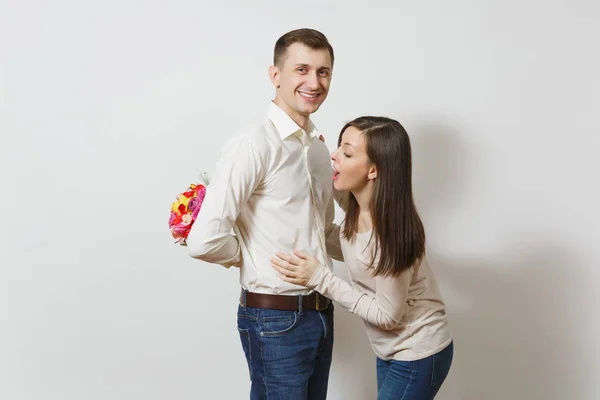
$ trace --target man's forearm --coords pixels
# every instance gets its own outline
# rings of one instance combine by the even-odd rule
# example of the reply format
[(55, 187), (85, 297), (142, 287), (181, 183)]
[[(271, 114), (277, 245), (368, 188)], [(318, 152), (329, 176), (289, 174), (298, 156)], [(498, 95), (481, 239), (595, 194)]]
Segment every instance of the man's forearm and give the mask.
[(221, 236), (209, 237), (202, 237), (202, 227), (198, 226), (199, 231), (194, 233), (194, 226), (188, 237), (187, 242), (188, 250), (191, 257), (207, 262), (222, 265), (228, 268), (231, 266), (239, 266), (241, 259), (241, 249), (238, 241), (232, 234)]

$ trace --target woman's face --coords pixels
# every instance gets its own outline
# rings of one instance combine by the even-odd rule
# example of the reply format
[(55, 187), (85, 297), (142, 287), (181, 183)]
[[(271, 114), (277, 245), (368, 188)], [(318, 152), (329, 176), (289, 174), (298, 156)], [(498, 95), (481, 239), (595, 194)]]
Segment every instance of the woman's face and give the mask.
[(373, 179), (374, 165), (366, 154), (366, 139), (364, 134), (360, 130), (350, 125), (343, 133), (340, 145), (330, 156), (333, 161), (334, 175), (333, 177), (335, 189), (341, 191), (350, 191), (354, 193), (359, 192), (367, 186), (369, 179)]

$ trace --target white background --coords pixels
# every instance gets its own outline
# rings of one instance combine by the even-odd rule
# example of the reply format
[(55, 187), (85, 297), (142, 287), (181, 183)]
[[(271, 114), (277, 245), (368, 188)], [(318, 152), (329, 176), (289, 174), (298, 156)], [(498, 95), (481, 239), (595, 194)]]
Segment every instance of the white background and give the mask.
[[(319, 29), (330, 38), (337, 55), (330, 97), (314, 118), (332, 151), (342, 124), (362, 114), (379, 114), (400, 119), (413, 139), (415, 195), (428, 233), (429, 258), (446, 299), (455, 340), (455, 361), (439, 400), (592, 399), (599, 398), (599, 316), (600, 164), (596, 156), (600, 147), (600, 4), (592, 0), (451, 1), (341, 2), (229, 1), (222, 5), (188, 0), (20, 1), (0, 0), (0, 160), (2, 229), (0, 263), (0, 398), (8, 400), (74, 400), (243, 399), (248, 397), (249, 379), (235, 324), (238, 289), (237, 272), (189, 258), (185, 249), (174, 245), (166, 226), (171, 202), (204, 169), (210, 171), (222, 144), (235, 130), (263, 113), (274, 92), (266, 75), (276, 38), (299, 26)], [(335, 356), (330, 381), (330, 400), (375, 399), (375, 362), (360, 320), (337, 307)]]

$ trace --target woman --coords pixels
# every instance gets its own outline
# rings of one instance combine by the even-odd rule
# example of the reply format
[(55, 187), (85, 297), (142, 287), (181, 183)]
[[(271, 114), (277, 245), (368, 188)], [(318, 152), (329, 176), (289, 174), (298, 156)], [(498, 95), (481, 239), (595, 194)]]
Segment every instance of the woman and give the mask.
[(349, 192), (345, 208), (346, 216), (340, 235), (341, 246), (351, 284), (337, 277), (312, 256), (296, 251), (293, 257), (279, 252), (271, 261), (283, 280), (311, 288), (332, 299), (351, 312), (365, 320), (367, 333), (377, 360), (378, 399), (424, 400), (434, 398), (447, 375), (453, 359), (453, 346), (452, 335), (447, 322), (445, 308), (435, 279), (425, 259), (425, 235), (423, 226), (413, 201), (410, 140), (406, 132), (399, 122), (385, 117), (360, 117), (346, 124), (340, 134), (337, 150), (332, 154), (335, 190)]

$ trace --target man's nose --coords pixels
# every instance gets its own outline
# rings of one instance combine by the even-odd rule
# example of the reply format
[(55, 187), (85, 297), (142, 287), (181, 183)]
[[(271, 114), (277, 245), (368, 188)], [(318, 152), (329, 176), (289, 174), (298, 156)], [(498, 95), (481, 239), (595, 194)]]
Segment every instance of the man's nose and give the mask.
[(306, 83), (308, 87), (312, 90), (317, 90), (319, 87), (320, 86), (318, 78), (317, 73), (316, 71), (311, 72), (308, 77)]

